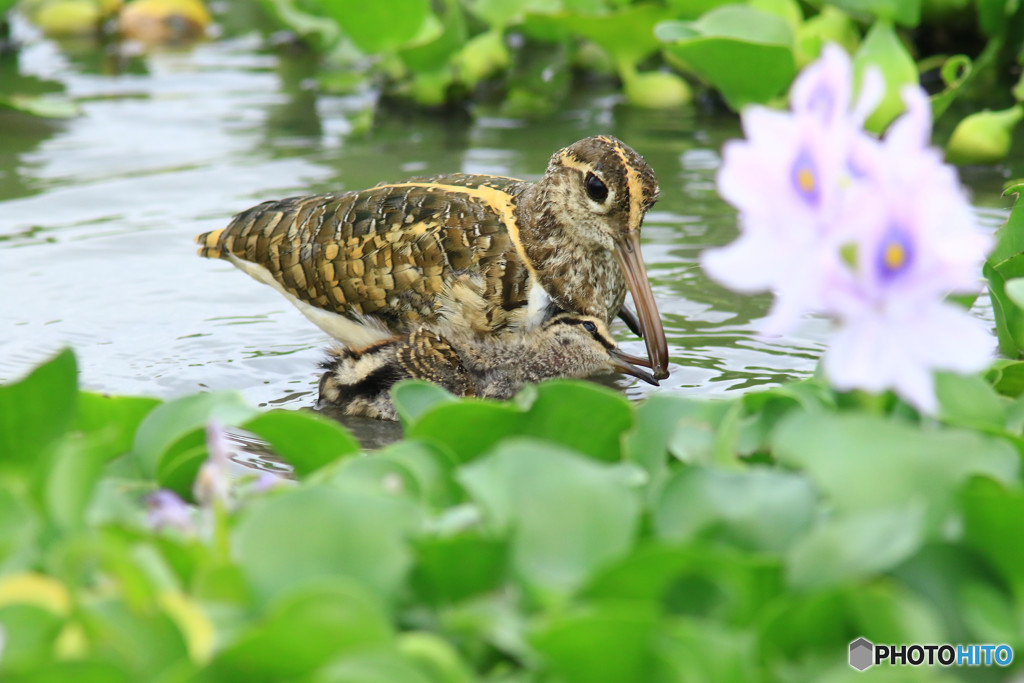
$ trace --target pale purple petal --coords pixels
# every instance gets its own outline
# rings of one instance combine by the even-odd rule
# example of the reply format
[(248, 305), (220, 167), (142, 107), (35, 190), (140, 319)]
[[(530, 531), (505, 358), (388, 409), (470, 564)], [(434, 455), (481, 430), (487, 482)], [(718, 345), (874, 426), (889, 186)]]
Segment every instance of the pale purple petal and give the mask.
[(184, 533), (194, 533), (196, 529), (192, 508), (181, 499), (175, 492), (165, 489), (161, 489), (146, 497), (147, 522), (150, 527), (155, 530), (168, 527), (174, 528)]
[(850, 118), (850, 123), (860, 128), (882, 101), (885, 93), (885, 82), (881, 72), (876, 66), (872, 65), (866, 68), (861, 79), (860, 91)]
[(216, 504), (230, 505), (231, 499), (231, 483), (229, 473), (229, 462), (232, 449), (225, 432), (217, 420), (212, 420), (207, 424), (206, 437), (209, 458), (201, 465), (193, 486), (193, 494), (201, 506), (208, 508)]

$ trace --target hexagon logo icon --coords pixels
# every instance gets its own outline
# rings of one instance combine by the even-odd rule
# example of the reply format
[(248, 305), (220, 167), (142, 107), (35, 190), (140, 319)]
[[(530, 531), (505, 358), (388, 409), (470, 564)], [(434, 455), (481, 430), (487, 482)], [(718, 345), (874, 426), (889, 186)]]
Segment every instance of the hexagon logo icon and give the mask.
[(865, 638), (861, 637), (850, 643), (849, 648), (849, 665), (859, 671), (863, 671), (873, 665), (873, 644)]

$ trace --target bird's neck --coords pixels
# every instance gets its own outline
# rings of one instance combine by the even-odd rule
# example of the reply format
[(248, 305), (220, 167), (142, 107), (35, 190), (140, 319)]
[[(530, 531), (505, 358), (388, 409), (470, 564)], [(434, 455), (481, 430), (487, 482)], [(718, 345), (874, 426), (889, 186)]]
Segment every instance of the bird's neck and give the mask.
[(579, 312), (609, 320), (615, 316), (621, 306), (625, 290), (623, 275), (614, 255), (599, 244), (585, 239), (585, 233), (579, 226), (570, 224), (569, 217), (558, 208), (564, 205), (565, 200), (548, 196), (546, 188), (539, 183), (525, 191), (517, 204), (519, 236), (523, 251), (539, 283), (555, 305), (564, 311)]

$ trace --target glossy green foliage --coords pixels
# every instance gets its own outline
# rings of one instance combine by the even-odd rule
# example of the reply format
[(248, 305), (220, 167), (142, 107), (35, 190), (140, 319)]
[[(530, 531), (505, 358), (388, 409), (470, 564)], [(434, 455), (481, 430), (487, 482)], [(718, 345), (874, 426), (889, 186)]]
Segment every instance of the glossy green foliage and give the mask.
[(1016, 200), (1008, 222), (997, 232), (997, 243), (983, 268), (987, 279), (995, 318), (1000, 351), (1003, 355), (1013, 359), (1019, 359), (1024, 349), (1024, 305), (1015, 301), (1014, 296), (1020, 299), (1020, 279), (1024, 277), (1024, 193), (1024, 181), (1016, 181), (1008, 184), (1007, 194), (1016, 194)]
[[(5, 638), (0, 674), (4, 680), (395, 681), (415, 683), (526, 680), (820, 680), (845, 675), (848, 643), (860, 635), (878, 642), (989, 642), (1023, 646), (1024, 562), (1014, 537), (1024, 520), (1022, 362), (1001, 360), (983, 377), (938, 376), (939, 417), (922, 419), (895, 399), (836, 394), (813, 379), (718, 401), (658, 393), (638, 406), (600, 386), (560, 380), (526, 390), (509, 403), (459, 400), (425, 383), (405, 382), (394, 389), (407, 437), (375, 453), (363, 453), (343, 428), (308, 412), (254, 411), (232, 394), (204, 394), (166, 402), (77, 392), (74, 356), (65, 351), (20, 381), (0, 388), (0, 478), (0, 622)], [(169, 485), (188, 495), (197, 467), (206, 461), (209, 422), (257, 434), (292, 464), (299, 480), (259, 490), (235, 481), (231, 500), (192, 506), (185, 524), (156, 526), (147, 515), (147, 494)], [(1004, 232), (1000, 263), (1017, 252)]]

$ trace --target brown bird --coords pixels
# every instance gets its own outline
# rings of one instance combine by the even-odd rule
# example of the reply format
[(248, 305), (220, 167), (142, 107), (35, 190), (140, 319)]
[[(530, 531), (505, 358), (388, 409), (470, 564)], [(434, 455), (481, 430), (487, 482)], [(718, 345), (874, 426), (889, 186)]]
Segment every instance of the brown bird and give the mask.
[[(584, 139), (554, 154), (543, 177), (535, 183), (501, 176), (453, 174), (380, 185), (366, 190), (268, 201), (237, 215), (226, 228), (198, 235), (201, 256), (224, 258), (257, 279), (280, 290), (312, 321), (347, 346), (364, 346), (427, 323), (442, 334), (450, 328), (486, 334), (513, 328), (528, 329), (539, 325), (558, 310), (597, 317), (607, 322), (620, 313), (645, 339), (655, 378), (667, 377), (668, 347), (640, 250), (640, 225), (659, 193), (655, 175), (643, 158), (622, 142), (606, 135)], [(639, 317), (638, 323), (623, 305), (627, 287), (632, 293)]]
[(472, 333), (454, 334), (447, 338), (424, 326), (360, 349), (342, 348), (331, 349), (319, 387), (318, 408), (330, 408), (343, 414), (393, 420), (397, 418), (389, 393), (392, 386), (402, 379), (416, 378), (434, 382), (456, 395), (508, 399), (525, 385), (556, 377), (580, 378), (616, 372), (628, 374), (655, 385), (658, 380), (637, 365), (644, 360), (619, 351), (603, 320), (595, 317), (559, 312), (540, 327), (524, 333), (499, 333), (483, 336)]

